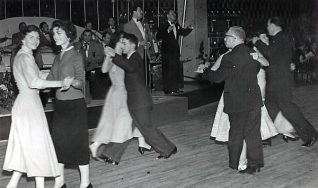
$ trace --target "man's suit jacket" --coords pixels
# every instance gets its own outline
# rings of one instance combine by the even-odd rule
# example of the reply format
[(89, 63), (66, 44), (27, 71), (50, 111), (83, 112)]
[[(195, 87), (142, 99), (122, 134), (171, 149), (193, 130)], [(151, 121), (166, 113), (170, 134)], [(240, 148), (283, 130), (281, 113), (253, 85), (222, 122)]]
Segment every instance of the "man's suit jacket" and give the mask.
[(255, 45), (257, 48), (264, 56), (269, 62), (269, 67), (265, 69), (266, 71), (266, 92), (274, 92), (277, 97), (284, 99), (291, 97), (291, 89), (293, 85), (293, 78), (292, 73), (290, 70), (290, 65), (292, 61), (292, 53), (293, 49), (290, 40), (288, 36), (281, 31), (274, 36), (270, 38), (268, 46), (261, 41), (257, 41)]
[(180, 55), (180, 49), (179, 42), (178, 40), (180, 35), (185, 36), (189, 34), (192, 30), (193, 29), (185, 29), (181, 27), (178, 23), (175, 24), (176, 30), (176, 38), (175, 36), (173, 31), (172, 31), (168, 33), (168, 28), (170, 25), (168, 21), (167, 21), (160, 27), (158, 32), (157, 35), (157, 39), (159, 40), (161, 39), (162, 40), (162, 44), (161, 49), (162, 54), (170, 55), (179, 57)]
[[(143, 24), (145, 30), (145, 34), (146, 40), (143, 38), (142, 34), (137, 25), (133, 19), (132, 18), (129, 22), (123, 25), (123, 31), (127, 33), (133, 34), (137, 37), (138, 41), (146, 44), (148, 42), (152, 42), (149, 25), (147, 24), (142, 23), (142, 26)], [(137, 49), (137, 51), (140, 55), (143, 59), (144, 57), (144, 51), (145, 45), (139, 45)]]
[(144, 77), (144, 72), (142, 68), (143, 66), (143, 61), (139, 54), (140, 53), (135, 52), (129, 57), (131, 58), (127, 59), (121, 56), (116, 54), (112, 61), (115, 64), (125, 70), (125, 84), (128, 96), (127, 103), (130, 110), (147, 107), (152, 107), (153, 103), (152, 104), (152, 99), (146, 87)]
[(225, 81), (224, 92), (224, 113), (243, 112), (253, 110), (259, 108), (261, 108), (262, 104), (260, 89), (257, 83), (257, 74), (260, 67), (259, 63), (253, 59), (250, 54), (255, 52), (253, 49), (249, 48), (243, 44), (240, 44), (233, 48), (232, 51), (224, 55), (222, 59), (221, 65), (217, 71), (213, 71), (208, 68), (204, 71), (203, 76), (211, 81), (216, 82), (220, 82)]
[(104, 49), (102, 45), (94, 40), (91, 40), (89, 46), (88, 53), (88, 57), (86, 57), (86, 53), (83, 45), (81, 41), (75, 43), (74, 46), (82, 55), (84, 60), (85, 60), (85, 67), (86, 71), (92, 70), (96, 68), (100, 67), (104, 59)]
[(21, 45), (22, 45), (22, 40), (24, 37), (24, 35), (20, 32), (16, 32), (18, 33), (14, 33), (12, 36), (12, 44)]
[(40, 37), (40, 42), (39, 47), (48, 46), (49, 47), (53, 47), (52, 42), (50, 42), (54, 40), (52, 38), (50, 35), (51, 41), (48, 40), (42, 32), (41, 31), (39, 35)]
[(103, 32), (115, 33), (118, 29), (116, 29), (118, 28), (114, 26), (113, 30), (109, 25)]

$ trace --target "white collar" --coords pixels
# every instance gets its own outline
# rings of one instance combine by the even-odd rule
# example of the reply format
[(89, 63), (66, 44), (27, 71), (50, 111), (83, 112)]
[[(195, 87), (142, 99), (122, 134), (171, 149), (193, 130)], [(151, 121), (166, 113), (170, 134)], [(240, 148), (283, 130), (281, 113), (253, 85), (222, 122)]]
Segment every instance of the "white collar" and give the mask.
[(70, 50), (75, 47), (73, 45), (69, 47), (64, 50), (62, 49), (63, 52), (65, 52)]
[(137, 18), (133, 18), (135, 17), (131, 18), (133, 19), (135, 23), (138, 23)]
[(175, 23), (172, 23), (172, 22), (168, 20), (169, 24), (171, 25), (175, 25)]
[(132, 52), (127, 54), (127, 59), (129, 59), (134, 52), (137, 52), (135, 50), (133, 51)]
[(29, 48), (24, 45), (22, 45), (21, 49), (26, 53), (32, 55), (33, 55), (32, 49)]

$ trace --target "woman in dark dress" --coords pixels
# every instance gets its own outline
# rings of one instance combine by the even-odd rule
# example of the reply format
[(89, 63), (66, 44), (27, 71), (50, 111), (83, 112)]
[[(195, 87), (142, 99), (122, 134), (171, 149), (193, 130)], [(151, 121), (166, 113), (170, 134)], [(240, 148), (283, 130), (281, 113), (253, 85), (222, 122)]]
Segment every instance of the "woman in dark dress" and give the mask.
[(75, 77), (69, 90), (61, 92), (57, 90), (56, 95), (55, 109), (53, 118), (52, 137), (58, 160), (61, 173), (61, 176), (56, 178), (55, 188), (66, 187), (64, 183), (64, 165), (66, 164), (79, 166), (80, 175), (81, 179), (80, 188), (92, 188), (89, 178), (89, 162), (87, 118), (86, 105), (82, 89), (84, 84), (85, 78), (84, 63), (81, 54), (76, 51), (72, 43), (76, 37), (76, 29), (74, 25), (67, 21), (55, 20), (52, 25), (53, 37), (56, 45), (61, 46), (61, 52), (56, 56), (52, 67), (47, 79), (52, 80), (59, 80), (67, 76)]

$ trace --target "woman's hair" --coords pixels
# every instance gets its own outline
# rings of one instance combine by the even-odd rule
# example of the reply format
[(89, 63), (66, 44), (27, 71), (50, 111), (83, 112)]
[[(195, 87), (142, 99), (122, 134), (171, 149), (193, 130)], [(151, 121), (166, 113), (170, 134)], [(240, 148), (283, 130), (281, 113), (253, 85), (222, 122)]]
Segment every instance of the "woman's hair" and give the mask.
[(33, 31), (39, 33), (39, 28), (37, 26), (33, 25), (28, 25), (25, 30), (22, 31), (23, 36), (23, 40), (27, 34), (33, 32)]
[(52, 32), (55, 27), (61, 28), (61, 29), (65, 31), (66, 35), (70, 40), (70, 42), (72, 42), (76, 39), (77, 35), (77, 31), (75, 26), (69, 21), (61, 20), (56, 20), (52, 23), (51, 32)]
[(120, 31), (118, 31), (112, 34), (110, 39), (109, 46), (110, 47), (114, 49), (115, 48), (117, 43), (118, 43), (125, 33), (126, 32)]

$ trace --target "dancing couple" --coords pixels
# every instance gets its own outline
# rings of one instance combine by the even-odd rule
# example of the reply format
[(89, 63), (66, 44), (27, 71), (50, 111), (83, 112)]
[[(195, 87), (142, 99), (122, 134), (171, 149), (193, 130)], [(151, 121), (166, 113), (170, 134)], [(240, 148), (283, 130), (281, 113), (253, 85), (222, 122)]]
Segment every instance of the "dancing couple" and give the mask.
[[(102, 72), (110, 72), (110, 77), (114, 84), (107, 95), (102, 115), (96, 132), (93, 139), (93, 143), (90, 147), (93, 157), (101, 158), (107, 163), (118, 165), (122, 155), (129, 143), (129, 140), (133, 137), (139, 137), (139, 151), (142, 155), (146, 151), (153, 149), (160, 154), (157, 159), (166, 159), (177, 152), (177, 147), (157, 128), (152, 124), (151, 119), (152, 99), (145, 85), (143, 68), (143, 60), (136, 51), (138, 44), (138, 39), (134, 35), (125, 33), (119, 34), (115, 33), (112, 38), (113, 44), (105, 50), (106, 58), (102, 67)], [(113, 71), (122, 72), (116, 75), (112, 73)], [(101, 132), (107, 132), (108, 129), (109, 133), (104, 134)], [(121, 55), (122, 53), (126, 55), (126, 58)], [(113, 95), (115, 91), (119, 95)], [(120, 130), (117, 126), (122, 127)]]

